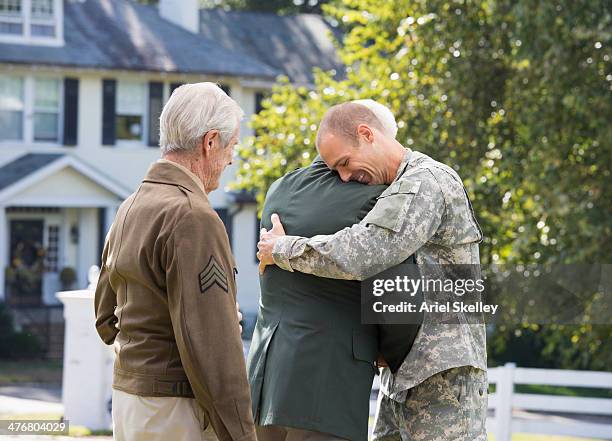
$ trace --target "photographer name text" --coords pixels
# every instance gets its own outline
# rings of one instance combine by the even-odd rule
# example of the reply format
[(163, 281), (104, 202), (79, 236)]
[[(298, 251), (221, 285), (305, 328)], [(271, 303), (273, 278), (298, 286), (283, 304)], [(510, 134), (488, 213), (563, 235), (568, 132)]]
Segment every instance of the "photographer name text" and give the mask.
[(395, 304), (385, 304), (379, 301), (373, 303), (372, 307), (374, 312), (379, 313), (445, 313), (453, 312), (474, 313), (485, 313), (494, 315), (497, 311), (499, 305), (487, 304), (483, 302), (478, 302), (471, 304), (459, 301), (442, 303), (437, 302), (431, 303), (427, 302), (423, 302), (419, 305), (406, 301)]

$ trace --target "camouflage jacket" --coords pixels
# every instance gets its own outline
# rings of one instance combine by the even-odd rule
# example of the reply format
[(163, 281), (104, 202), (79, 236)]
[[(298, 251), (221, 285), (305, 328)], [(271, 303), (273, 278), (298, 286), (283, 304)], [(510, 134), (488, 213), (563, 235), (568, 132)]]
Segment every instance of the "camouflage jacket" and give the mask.
[[(278, 266), (289, 271), (298, 271), (331, 278), (364, 280), (403, 261), (414, 253), (418, 265), (479, 264), (479, 244), (482, 235), (461, 179), (453, 169), (421, 153), (407, 149), (394, 181), (380, 196), (375, 206), (361, 222), (331, 235), (322, 235), (309, 238), (286, 236), (279, 239), (274, 246), (273, 259)], [(381, 390), (395, 400), (403, 401), (408, 390), (437, 373), (455, 367), (467, 365), (486, 370), (485, 328), (483, 324), (473, 324), (461, 313), (457, 313), (452, 324), (433, 319), (425, 312), (422, 326), (410, 352), (394, 376), (387, 368), (382, 373)]]

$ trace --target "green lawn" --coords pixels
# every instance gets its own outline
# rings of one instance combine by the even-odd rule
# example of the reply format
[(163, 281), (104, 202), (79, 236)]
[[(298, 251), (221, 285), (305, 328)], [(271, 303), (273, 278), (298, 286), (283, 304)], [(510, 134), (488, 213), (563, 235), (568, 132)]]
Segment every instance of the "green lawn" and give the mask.
[(0, 385), (12, 385), (18, 383), (61, 383), (62, 379), (62, 361), (35, 360), (15, 361), (8, 361), (2, 360), (0, 363)]

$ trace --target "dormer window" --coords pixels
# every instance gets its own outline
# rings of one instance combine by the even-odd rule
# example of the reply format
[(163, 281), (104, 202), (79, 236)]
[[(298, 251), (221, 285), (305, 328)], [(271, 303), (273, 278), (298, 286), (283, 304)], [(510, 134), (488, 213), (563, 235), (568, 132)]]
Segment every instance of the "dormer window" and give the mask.
[(63, 4), (62, 0), (0, 0), (0, 42), (53, 45), (63, 45)]

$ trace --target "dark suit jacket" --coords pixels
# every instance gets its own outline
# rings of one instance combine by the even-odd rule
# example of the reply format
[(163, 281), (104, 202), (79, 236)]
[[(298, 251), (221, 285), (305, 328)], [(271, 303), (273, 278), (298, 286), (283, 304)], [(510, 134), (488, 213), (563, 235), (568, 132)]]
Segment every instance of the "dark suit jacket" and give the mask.
[[(275, 266), (268, 266), (260, 281), (262, 293), (258, 318), (247, 363), (254, 413), (258, 425), (280, 425), (328, 433), (351, 440), (366, 440), (369, 411), (369, 400), (378, 349), (376, 325), (360, 325), (360, 282), (320, 278), (307, 274), (286, 272)], [(344, 183), (321, 161), (316, 161), (310, 166), (290, 173), (274, 183), (267, 196), (262, 217), (262, 227), (271, 228), (270, 215), (275, 212), (279, 214), (286, 233), (310, 237), (317, 234), (329, 234), (360, 221), (374, 205), (377, 197), (387, 186), (365, 186), (354, 182)]]

